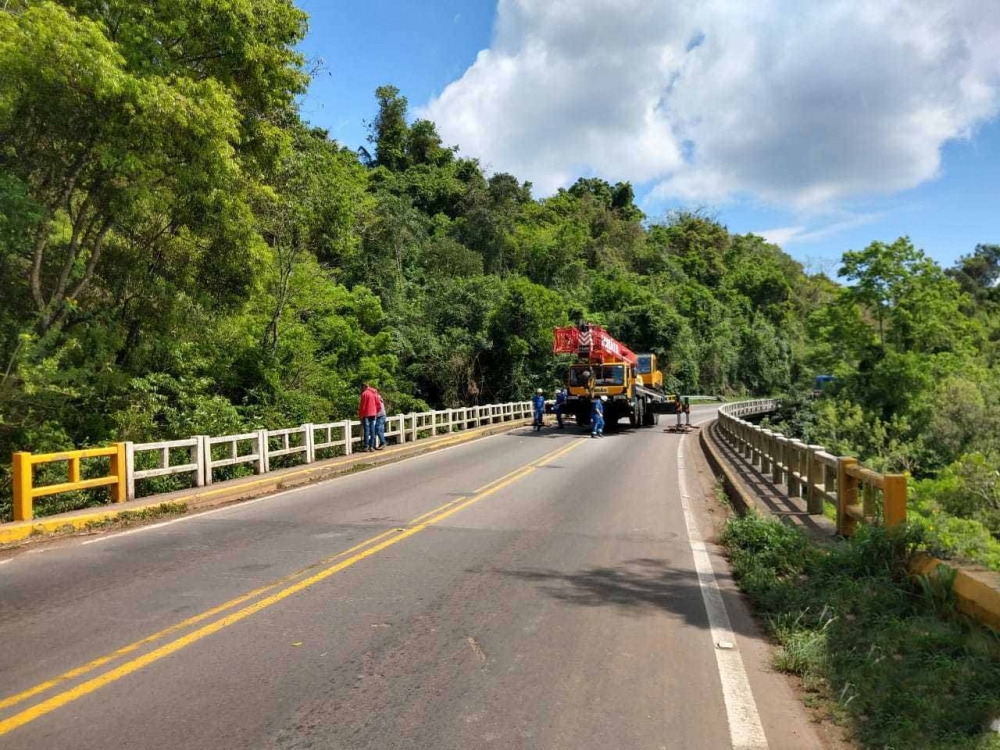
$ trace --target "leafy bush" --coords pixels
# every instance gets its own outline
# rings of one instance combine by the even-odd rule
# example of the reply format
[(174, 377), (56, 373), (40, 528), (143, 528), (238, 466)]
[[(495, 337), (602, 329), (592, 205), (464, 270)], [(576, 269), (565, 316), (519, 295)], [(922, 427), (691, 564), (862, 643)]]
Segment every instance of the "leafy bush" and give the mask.
[(864, 748), (926, 749), (1000, 747), (995, 737), (987, 733), (989, 722), (1000, 714), (1000, 644), (994, 636), (956, 616), (947, 580), (928, 579), (917, 585), (906, 576), (910, 553), (926, 542), (919, 525), (893, 534), (875, 526), (862, 526), (855, 537), (829, 550), (813, 547), (798, 530), (752, 514), (728, 522), (723, 539), (731, 557), (734, 573), (780, 646), (775, 666), (802, 676), (806, 688), (818, 695)]

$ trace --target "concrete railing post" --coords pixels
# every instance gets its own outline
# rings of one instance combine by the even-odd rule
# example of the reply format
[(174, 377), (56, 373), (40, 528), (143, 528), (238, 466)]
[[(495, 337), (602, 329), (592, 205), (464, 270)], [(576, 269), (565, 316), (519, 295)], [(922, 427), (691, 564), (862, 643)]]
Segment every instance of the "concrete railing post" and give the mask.
[(801, 473), (801, 451), (805, 446), (798, 441), (791, 440), (787, 447), (786, 459), (787, 467), (787, 485), (789, 498), (801, 499), (801, 483), (800, 479)]
[(197, 469), (194, 473), (195, 485), (200, 488), (206, 484), (206, 475), (207, 471), (206, 464), (207, 436), (201, 435), (195, 437), (195, 443), (190, 450), (191, 463), (196, 465)]
[(848, 469), (857, 464), (857, 459), (849, 457), (842, 457), (838, 459), (837, 532), (843, 536), (851, 536), (854, 532), (857, 522), (848, 512), (848, 508), (858, 504), (858, 480), (848, 473)]
[(257, 435), (258, 449), (258, 457), (256, 463), (256, 474), (266, 474), (269, 470), (268, 454), (269, 446), (268, 430), (263, 429), (258, 431)]
[(773, 433), (769, 430), (763, 430), (760, 435), (761, 445), (761, 451), (760, 470), (762, 474), (767, 475), (771, 470), (771, 440)]
[(907, 480), (905, 475), (894, 474), (885, 476), (883, 494), (883, 513), (885, 527), (890, 528), (906, 522), (907, 514)]
[(774, 435), (773, 443), (772, 480), (775, 484), (782, 484), (784, 479), (783, 472), (786, 453), (785, 452), (785, 438), (779, 434)]
[(823, 445), (809, 445), (807, 456), (808, 467), (807, 472), (807, 512), (814, 515), (822, 515), (824, 507), (824, 499), (819, 486), (824, 481), (824, 467), (817, 458), (817, 453), (824, 451)]
[(351, 420), (348, 419), (342, 423), (342, 427), (345, 443), (344, 452), (345, 456), (351, 455), (353, 451), (353, 441)]
[(30, 452), (15, 452), (13, 456), (13, 521), (28, 521), (33, 519), (33, 500), (32, 496), (33, 484), (33, 472)]
[(126, 499), (130, 501), (135, 499), (135, 480), (134, 473), (135, 469), (134, 465), (135, 461), (135, 457), (134, 442), (130, 441), (125, 441), (126, 486)]
[(315, 460), (314, 438), (313, 423), (307, 423), (302, 425), (304, 432), (305, 463), (313, 463)]

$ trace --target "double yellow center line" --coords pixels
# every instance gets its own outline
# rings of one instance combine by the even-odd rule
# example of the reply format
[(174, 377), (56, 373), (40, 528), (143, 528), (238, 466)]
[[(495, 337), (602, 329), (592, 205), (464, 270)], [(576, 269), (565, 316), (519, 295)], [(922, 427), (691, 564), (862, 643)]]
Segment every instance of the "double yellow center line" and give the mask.
[[(0, 710), (8, 708), (59, 685), (82, 676), (153, 643), (206, 620), (269, 592), (273, 593), (106, 672), (74, 686), (20, 712), (0, 721), (0, 737), (12, 731), (207, 637), (278, 603), (414, 535), (510, 485), (582, 444), (582, 439), (574, 441), (479, 488), (469, 497), (459, 497), (413, 519), (403, 528), (390, 529), (340, 553), (226, 602), (21, 692), (0, 701)], [(323, 569), (284, 587), (280, 587), (318, 568)]]

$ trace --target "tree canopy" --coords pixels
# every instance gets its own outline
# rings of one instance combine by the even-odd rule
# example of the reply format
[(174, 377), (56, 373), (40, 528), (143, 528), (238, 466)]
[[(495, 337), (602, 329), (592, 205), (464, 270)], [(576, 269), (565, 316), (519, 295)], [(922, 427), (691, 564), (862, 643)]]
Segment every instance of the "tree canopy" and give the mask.
[[(644, 216), (631, 185), (588, 176), (542, 200), (516, 175), (491, 172), (441, 139), (433, 122), (411, 118), (406, 97), (391, 84), (376, 89), (367, 150), (350, 151), (304, 121), (295, 103), (309, 82), (296, 46), (305, 33), (307, 17), (288, 0), (180, 0), (170, 3), (126, 0), (11, 0), (0, 15), (0, 451), (58, 449), (110, 440), (166, 438), (341, 419), (352, 412), (361, 381), (377, 382), (393, 410), (507, 400), (560, 384), (562, 363), (551, 354), (552, 327), (585, 318), (604, 325), (633, 348), (657, 353), (669, 388), (685, 392), (772, 394), (806, 386), (818, 371), (841, 375), (842, 396), (883, 427), (863, 445), (891, 465), (907, 460), (936, 471), (972, 449), (992, 461), (994, 446), (974, 437), (973, 424), (996, 403), (998, 246), (980, 245), (953, 269), (943, 270), (905, 239), (844, 254), (844, 286), (807, 272), (781, 249), (754, 235), (735, 235), (707, 214), (683, 211), (659, 218)], [(931, 394), (939, 387), (959, 395), (968, 412), (952, 414), (944, 454), (918, 438), (943, 420)], [(10, 497), (9, 475), (0, 472), (0, 497)]]

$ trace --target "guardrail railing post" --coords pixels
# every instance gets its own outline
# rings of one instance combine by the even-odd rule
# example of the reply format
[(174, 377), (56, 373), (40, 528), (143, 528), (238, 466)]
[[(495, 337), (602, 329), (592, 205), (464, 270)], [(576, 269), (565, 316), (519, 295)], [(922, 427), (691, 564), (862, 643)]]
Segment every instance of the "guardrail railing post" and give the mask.
[(848, 473), (848, 468), (857, 464), (857, 459), (850, 457), (840, 457), (838, 461), (837, 524), (837, 532), (843, 536), (852, 536), (858, 522), (848, 514), (848, 508), (858, 504), (858, 480)]
[(884, 524), (888, 528), (905, 523), (907, 515), (907, 479), (905, 475), (894, 474), (884, 476), (883, 503)]
[(203, 435), (195, 436), (196, 443), (191, 449), (191, 462), (197, 465), (198, 468), (195, 473), (195, 483), (198, 488), (206, 484), (207, 464), (205, 459), (206, 455), (208, 437)]
[(303, 425), (304, 433), (305, 459), (305, 463), (313, 463), (315, 460), (314, 438), (313, 423), (307, 423)]
[(773, 433), (769, 430), (762, 430), (760, 436), (761, 447), (760, 456), (760, 470), (762, 474), (768, 474), (771, 470), (771, 440)]
[(824, 451), (823, 445), (809, 445), (807, 456), (807, 512), (814, 515), (822, 515), (824, 507), (824, 501), (819, 486), (824, 478), (824, 468), (817, 458), (817, 453)]
[(258, 455), (256, 463), (256, 474), (262, 474), (267, 473), (269, 469), (268, 460), (269, 441), (267, 429), (262, 429), (257, 432), (258, 451)]
[(802, 450), (805, 446), (801, 442), (792, 440), (787, 447), (788, 449), (788, 478), (787, 483), (789, 497), (796, 499), (801, 499), (801, 456)]
[(110, 456), (110, 475), (117, 477), (117, 483), (110, 485), (110, 493), (112, 503), (121, 503), (127, 501), (127, 478), (126, 474), (127, 464), (125, 442), (115, 443), (116, 452)]
[(772, 440), (773, 445), (771, 474), (773, 483), (779, 485), (783, 483), (783, 474), (782, 467), (784, 448), (783, 442), (784, 438), (779, 434), (774, 434)]
[(28, 521), (33, 519), (33, 500), (32, 496), (33, 474), (30, 452), (15, 452), (13, 456), (13, 515), (14, 521)]
[(135, 457), (134, 442), (130, 441), (125, 441), (126, 465), (126, 498), (130, 501), (135, 499), (135, 479), (134, 475), (135, 467)]

